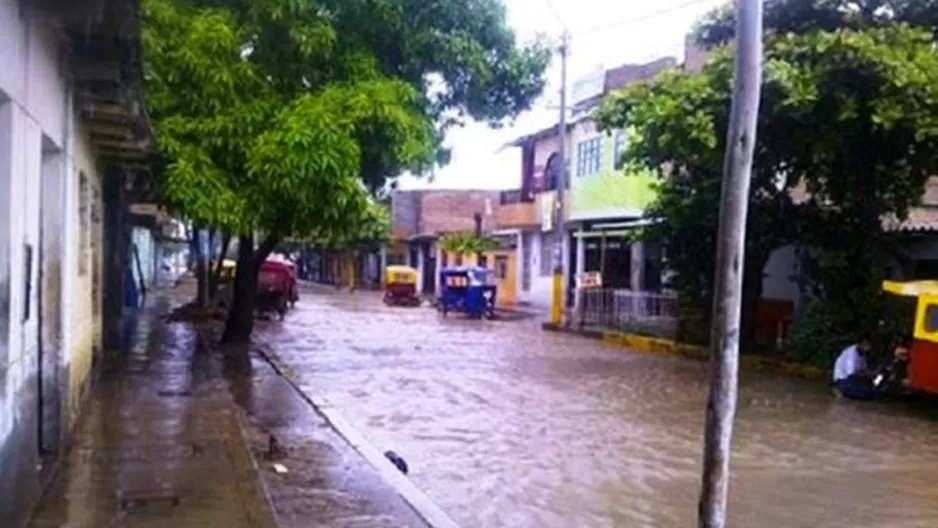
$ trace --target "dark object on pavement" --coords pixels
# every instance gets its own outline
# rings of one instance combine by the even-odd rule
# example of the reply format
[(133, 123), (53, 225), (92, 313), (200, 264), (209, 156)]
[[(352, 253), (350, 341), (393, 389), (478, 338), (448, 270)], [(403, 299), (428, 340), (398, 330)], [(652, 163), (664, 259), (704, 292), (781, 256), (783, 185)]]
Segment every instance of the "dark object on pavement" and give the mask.
[(281, 446), (279, 441), (274, 435), (270, 434), (268, 436), (268, 447), (266, 455), (269, 460), (273, 460), (284, 456), (285, 452)]
[(409, 474), (408, 473), (408, 466), (405, 460), (393, 451), (389, 450), (384, 453), (384, 454), (387, 459), (400, 471), (405, 475)]

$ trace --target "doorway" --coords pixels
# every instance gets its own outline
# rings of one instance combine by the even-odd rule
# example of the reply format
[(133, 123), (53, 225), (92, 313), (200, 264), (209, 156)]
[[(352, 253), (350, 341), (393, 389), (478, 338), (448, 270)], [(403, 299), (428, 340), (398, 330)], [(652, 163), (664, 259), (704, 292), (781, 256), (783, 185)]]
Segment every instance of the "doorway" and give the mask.
[(65, 228), (64, 177), (64, 157), (60, 149), (47, 138), (43, 136), (41, 166), (39, 238), (37, 255), (33, 259), (38, 267), (38, 304), (36, 311), (38, 318), (39, 374), (37, 378), (39, 385), (39, 449), (41, 455), (57, 455), (61, 447), (64, 392), (63, 388), (62, 335), (62, 281), (63, 243), (62, 234)]
[(430, 244), (424, 243), (420, 249), (424, 256), (423, 261), (423, 294), (432, 295), (435, 293), (437, 263), (435, 254)]

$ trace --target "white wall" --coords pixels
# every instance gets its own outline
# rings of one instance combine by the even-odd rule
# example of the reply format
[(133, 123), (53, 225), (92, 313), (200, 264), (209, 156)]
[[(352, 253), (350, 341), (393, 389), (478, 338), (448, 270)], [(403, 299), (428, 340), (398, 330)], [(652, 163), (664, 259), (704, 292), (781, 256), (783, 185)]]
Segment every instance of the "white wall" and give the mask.
[[(100, 178), (90, 147), (75, 119), (59, 45), (50, 32), (23, 14), (18, 0), (0, 0), (0, 187), (7, 191), (0, 194), (0, 230), (1, 248), (6, 254), (7, 263), (0, 257), (0, 267), (8, 263), (9, 279), (8, 334), (0, 338), (8, 343), (7, 358), (0, 358), (0, 447), (10, 439), (17, 421), (32, 420), (38, 408), (29, 393), (35, 393), (39, 339), (39, 273), (40, 211), (44, 148), (65, 154), (49, 158), (63, 165), (57, 170), (47, 165), (46, 174), (60, 174), (65, 205), (60, 224), (66, 226), (61, 242), (63, 261), (60, 266), (62, 339), (61, 361), (70, 382), (67, 398), (70, 419), (76, 415), (80, 393), (90, 371), (92, 346), (100, 337), (100, 317), (92, 313), (91, 282), (94, 267), (89, 265), (86, 273), (79, 275), (77, 267), (80, 222), (78, 216), (78, 172), (82, 169), (87, 174), (90, 196), (100, 187)], [(89, 239), (100, 243), (102, 234), (99, 226), (89, 229)], [(33, 256), (28, 279), (25, 246), (32, 246)], [(0, 269), (0, 284), (5, 272)], [(10, 480), (17, 476), (3, 475)]]
[(793, 278), (797, 272), (797, 259), (794, 245), (788, 245), (777, 249), (771, 254), (764, 269), (762, 299), (796, 301), (799, 295), (798, 286)]
[[(533, 231), (531, 253), (531, 289), (527, 292), (523, 291), (521, 287), (522, 282), (519, 273), (518, 288), (518, 297), (520, 302), (528, 304), (533, 307), (548, 310), (552, 301), (552, 275), (541, 275), (541, 263), (542, 251), (545, 240), (551, 243), (552, 239), (546, 237), (539, 231)], [(564, 240), (564, 266), (565, 274), (569, 274), (570, 269), (569, 254), (569, 234)], [(521, 252), (519, 248), (518, 255), (518, 267), (521, 268)], [(567, 284), (565, 276), (565, 284)]]

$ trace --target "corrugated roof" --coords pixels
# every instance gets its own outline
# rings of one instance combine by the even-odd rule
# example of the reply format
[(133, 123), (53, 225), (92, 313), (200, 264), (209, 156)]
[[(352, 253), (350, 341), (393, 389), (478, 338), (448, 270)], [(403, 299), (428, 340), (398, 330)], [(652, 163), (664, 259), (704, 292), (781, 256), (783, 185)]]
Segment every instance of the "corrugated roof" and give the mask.
[(895, 232), (916, 232), (920, 233), (938, 231), (938, 207), (931, 206), (915, 207), (910, 210), (908, 216), (905, 220), (901, 221), (894, 216), (883, 219), (883, 226), (886, 231)]

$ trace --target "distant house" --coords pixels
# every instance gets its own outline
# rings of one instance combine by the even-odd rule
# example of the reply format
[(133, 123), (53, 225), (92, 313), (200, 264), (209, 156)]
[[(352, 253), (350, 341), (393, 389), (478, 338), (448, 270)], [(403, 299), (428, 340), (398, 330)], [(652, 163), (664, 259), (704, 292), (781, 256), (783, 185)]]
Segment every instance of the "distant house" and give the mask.
[(500, 199), (499, 191), (475, 190), (414, 190), (410, 191), (395, 191), (392, 195), (392, 220), (393, 240), (384, 253), (384, 262), (388, 264), (400, 264), (415, 267), (419, 270), (418, 290), (427, 296), (434, 296), (438, 290), (437, 272), (444, 266), (476, 264), (475, 257), (468, 256), (464, 263), (461, 256), (443, 254), (439, 246), (439, 239), (448, 233), (471, 232), (476, 229), (476, 217), (479, 216), (481, 231), (486, 235), (504, 239), (505, 248), (491, 253), (492, 261), (484, 263), (495, 270), (499, 277), (499, 298), (501, 302), (515, 303), (516, 297), (515, 246), (513, 237), (500, 237), (496, 229), (495, 212)]
[(637, 290), (660, 288), (660, 258), (652, 247), (627, 241), (625, 235), (642, 221), (644, 207), (653, 199), (653, 175), (645, 173), (627, 173), (619, 161), (629, 131), (618, 131), (610, 135), (597, 129), (590, 115), (606, 95), (631, 83), (650, 78), (662, 70), (677, 65), (674, 58), (663, 58), (646, 64), (628, 64), (595, 73), (574, 83), (571, 106), (573, 113), (566, 136), (565, 150), (567, 161), (566, 219), (556, 219), (556, 201), (558, 176), (562, 168), (559, 162), (559, 126), (553, 126), (519, 138), (509, 144), (522, 150), (522, 184), (519, 190), (502, 193), (496, 218), (498, 230), (516, 232), (521, 286), (518, 299), (531, 305), (545, 308), (550, 305), (553, 258), (557, 237), (562, 239), (569, 304), (572, 300), (575, 274), (586, 271), (602, 272), (604, 285)]

